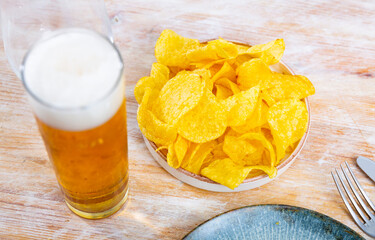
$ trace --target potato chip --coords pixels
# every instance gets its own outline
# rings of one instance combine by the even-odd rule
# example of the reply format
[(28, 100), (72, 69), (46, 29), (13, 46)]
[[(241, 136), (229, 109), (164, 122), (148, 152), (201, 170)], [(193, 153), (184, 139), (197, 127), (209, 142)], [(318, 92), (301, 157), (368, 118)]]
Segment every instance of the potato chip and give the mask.
[(203, 161), (201, 168), (201, 170), (204, 168), (208, 167), (215, 159), (214, 160), (214, 155), (211, 153), (209, 153)]
[(168, 81), (161, 90), (159, 96), (156, 100), (155, 106), (153, 110), (162, 121), (171, 125), (175, 125), (182, 116), (192, 109), (198, 104), (202, 97), (203, 93), (204, 85), (201, 80), (201, 76), (195, 73), (187, 71), (181, 71), (173, 78)]
[(190, 142), (179, 135), (178, 135), (175, 142), (173, 144), (173, 150), (176, 156), (177, 162), (178, 163), (173, 165), (169, 165), (175, 168), (176, 168), (180, 167), (183, 160), (185, 156), (188, 149), (189, 145)]
[(224, 58), (226, 59), (231, 58), (235, 58), (238, 54), (238, 47), (233, 43), (228, 41), (221, 38), (214, 40), (208, 42), (208, 45), (214, 45), (216, 48), (217, 53), (220, 58)]
[(276, 166), (276, 157), (274, 149), (271, 143), (260, 133), (247, 133), (242, 135), (241, 135), (240, 139), (251, 140), (259, 141), (263, 146), (264, 148), (268, 150), (270, 154), (270, 158), (269, 165), (272, 167)]
[(201, 44), (200, 47), (189, 50), (186, 54), (189, 61), (194, 63), (199, 62), (212, 61), (222, 59), (233, 58), (237, 56), (238, 54), (238, 50), (235, 44), (232, 43), (222, 39), (218, 39), (216, 40), (210, 41), (206, 44)]
[(236, 73), (232, 66), (229, 63), (225, 62), (224, 63), (221, 68), (212, 78), (212, 82), (215, 83), (215, 81), (221, 78), (227, 78), (232, 81), (235, 81), (236, 79)]
[(305, 133), (307, 129), (308, 119), (308, 112), (305, 103), (297, 99), (287, 99), (276, 103), (269, 109), (268, 118), (268, 122), (270, 126), (272, 134), (274, 138), (276, 146), (277, 154), (277, 163), (285, 156), (285, 152), (288, 147), (292, 144), (300, 140)]
[(209, 91), (206, 88), (200, 102), (191, 110), (181, 117), (177, 124), (177, 129), (179, 134), (188, 140), (197, 143), (202, 143), (207, 142), (213, 140), (217, 138), (223, 134), (227, 126), (227, 116), (228, 114), (224, 105), (217, 101), (214, 95)]
[(207, 156), (211, 152), (215, 145), (215, 141), (211, 141), (199, 144), (198, 144), (194, 150), (186, 161), (186, 165), (183, 168), (193, 173), (198, 174), (200, 173), (202, 165), (204, 161)]
[(157, 90), (153, 90), (149, 88), (147, 88), (143, 98), (141, 104), (138, 109), (137, 118), (138, 124), (141, 131), (145, 137), (155, 143), (163, 146), (167, 146), (171, 144), (176, 139), (177, 135), (176, 128), (159, 120), (149, 109), (152, 107), (150, 103), (153, 99), (155, 99), (159, 92)]
[(177, 34), (172, 30), (166, 29), (161, 34), (156, 43), (155, 50), (155, 56), (158, 62), (168, 66), (178, 67), (185, 68), (189, 66), (190, 62), (187, 57), (187, 52), (194, 49), (198, 48), (200, 45), (199, 41), (195, 39), (186, 38), (181, 36)]
[(217, 99), (223, 100), (233, 95), (233, 92), (229, 89), (227, 89), (227, 88), (220, 85), (215, 84), (216, 92), (215, 97), (216, 95)]
[(254, 154), (257, 150), (257, 146), (255, 146), (245, 139), (243, 139), (233, 136), (226, 136), (224, 142), (223, 146), (223, 150), (230, 158), (235, 164), (244, 166), (247, 165), (245, 161), (245, 157), (248, 155)]
[(171, 143), (168, 147), (167, 157), (167, 161), (168, 165), (174, 168), (179, 168), (179, 166), (181, 165), (181, 161), (180, 163), (177, 157), (176, 154), (176, 153), (174, 149), (174, 145), (172, 144)]
[(241, 91), (238, 87), (237, 84), (236, 84), (227, 78), (223, 77), (225, 78), (220, 78), (214, 82), (216, 83), (214, 84), (220, 85), (224, 87), (226, 87), (226, 88), (231, 90), (233, 94), (236, 94), (240, 92)]
[(276, 100), (270, 96), (268, 92), (263, 90), (262, 90), (260, 95), (260, 99), (261, 97), (266, 103), (268, 107), (270, 107), (277, 102), (276, 101)]
[(260, 85), (261, 89), (262, 90), (265, 83), (271, 80), (272, 76), (272, 72), (269, 68), (261, 59), (255, 58), (249, 61), (244, 63), (240, 66), (237, 69), (237, 82), (241, 90), (246, 90), (258, 85)]
[(250, 47), (247, 45), (240, 44), (236, 44), (237, 49), (238, 53), (238, 55), (242, 55), (247, 53), (247, 52)]
[(291, 98), (302, 99), (306, 97), (315, 93), (315, 90), (312, 84), (306, 77), (299, 75), (287, 75), (278, 73), (274, 73), (272, 79), (268, 84), (268, 89), (263, 90), (263, 92), (267, 93), (270, 98), (277, 102), (283, 99)]
[(237, 165), (229, 158), (224, 158), (226, 159), (221, 159), (214, 161), (206, 168), (202, 169), (201, 174), (206, 177), (214, 181), (226, 186), (231, 189), (234, 189), (240, 185), (247, 176), (252, 169), (249, 167), (245, 167)]
[(285, 48), (285, 44), (283, 39), (279, 39), (272, 41), (265, 44), (256, 45), (251, 47), (247, 50), (247, 52), (250, 56), (262, 59), (263, 62), (269, 65), (275, 64), (275, 63), (279, 62), (284, 52)]
[(239, 126), (245, 124), (248, 118), (253, 112), (256, 106), (258, 101), (259, 91), (259, 87), (257, 86), (247, 90), (239, 93), (229, 97), (223, 101), (223, 102), (227, 109), (229, 113), (228, 118), (228, 126)]
[(238, 126), (232, 126), (233, 130), (234, 130), (239, 133), (245, 133), (249, 132), (253, 129), (259, 127), (267, 123), (267, 118), (269, 107), (262, 100), (260, 97), (254, 111), (246, 121), (246, 123), (242, 125)]
[(153, 63), (151, 70), (150, 76), (141, 78), (137, 83), (134, 90), (134, 94), (137, 101), (140, 104), (142, 100), (146, 88), (150, 88), (158, 90), (161, 90), (164, 85), (169, 79), (169, 69), (165, 66), (159, 63)]
[(216, 159), (228, 158), (228, 156), (223, 150), (223, 146), (224, 142), (220, 142), (222, 143), (219, 143), (215, 146), (213, 150), (212, 149), (213, 158)]

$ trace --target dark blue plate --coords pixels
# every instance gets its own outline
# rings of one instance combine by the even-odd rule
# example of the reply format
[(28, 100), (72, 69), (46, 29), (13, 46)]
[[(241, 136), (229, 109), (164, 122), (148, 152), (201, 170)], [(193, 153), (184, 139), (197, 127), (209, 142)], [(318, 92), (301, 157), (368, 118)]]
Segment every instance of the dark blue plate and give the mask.
[(327, 216), (317, 212), (299, 207), (284, 205), (255, 205), (233, 210), (218, 216), (200, 225), (183, 238), (186, 240), (195, 239), (203, 240), (206, 239), (249, 239), (253, 240), (290, 239), (301, 239), (305, 240), (312, 239), (340, 239), (344, 240), (355, 239), (365, 239), (345, 225)]

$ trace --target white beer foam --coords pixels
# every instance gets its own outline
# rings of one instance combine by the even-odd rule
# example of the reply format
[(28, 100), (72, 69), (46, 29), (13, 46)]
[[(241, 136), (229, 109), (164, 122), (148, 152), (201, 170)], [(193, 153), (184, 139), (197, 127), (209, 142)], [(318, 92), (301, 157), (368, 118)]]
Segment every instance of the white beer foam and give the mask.
[(78, 131), (90, 129), (100, 125), (107, 121), (116, 113), (124, 98), (124, 80), (120, 79), (123, 65), (119, 54), (109, 41), (92, 31), (81, 29), (65, 29), (53, 33), (47, 38), (37, 43), (27, 56), (23, 68), (22, 77), (29, 95), (30, 101), (36, 116), (46, 124), (56, 128), (71, 131)]

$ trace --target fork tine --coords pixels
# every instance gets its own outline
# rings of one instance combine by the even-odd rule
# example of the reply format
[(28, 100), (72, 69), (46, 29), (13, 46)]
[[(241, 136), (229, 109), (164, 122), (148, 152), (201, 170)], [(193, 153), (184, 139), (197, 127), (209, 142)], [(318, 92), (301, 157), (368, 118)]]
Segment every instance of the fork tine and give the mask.
[(346, 166), (348, 167), (349, 171), (357, 186), (360, 191), (367, 202), (370, 206), (375, 213), (375, 206), (371, 200), (369, 198), (366, 193), (363, 189), (359, 182), (350, 168), (347, 162), (345, 162)]
[[(341, 169), (344, 174), (344, 175), (346, 179), (349, 184), (350, 187), (356, 198), (369, 217), (372, 218), (373, 216), (373, 215), (370, 210), (363, 201), (361, 197), (360, 197), (358, 192), (355, 188), (346, 172), (341, 164), (340, 165)], [(349, 170), (350, 172), (351, 170), (351, 169), (347, 163), (346, 161), (345, 163), (346, 165)], [(353, 174), (352, 176), (354, 180), (355, 175)]]
[(344, 181), (339, 173), (336, 168), (336, 172), (341, 183), (344, 189), (352, 204), (361, 217), (365, 223), (368, 222), (368, 219), (360, 208), (357, 203), (354, 199), (352, 195), (353, 195), (347, 187), (344, 182)]
[[(333, 171), (331, 173), (337, 188), (342, 199), (350, 214), (358, 225), (361, 227), (363, 227), (363, 223), (359, 218), (355, 212), (354, 210), (349, 203), (345, 194), (340, 186), (336, 177)], [(336, 172), (337, 174), (337, 170), (335, 168)]]

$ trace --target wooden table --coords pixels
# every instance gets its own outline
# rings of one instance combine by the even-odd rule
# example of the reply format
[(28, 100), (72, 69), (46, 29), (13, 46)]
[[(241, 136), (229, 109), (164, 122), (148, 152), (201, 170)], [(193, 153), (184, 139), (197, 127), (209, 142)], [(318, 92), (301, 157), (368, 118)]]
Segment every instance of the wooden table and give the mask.
[[(256, 204), (288, 204), (307, 208), (321, 212), (342, 222), (368, 238), (354, 223), (344, 205), (331, 178), (331, 170), (345, 161), (350, 163), (363, 186), (375, 202), (375, 184), (354, 165), (356, 156), (361, 155), (375, 159), (375, 2), (369, 1), (255, 1), (171, 1), (107, 0), (106, 4), (111, 19), (116, 42), (126, 62), (129, 154), (130, 160), (130, 198), (127, 204), (116, 214), (106, 219), (94, 221), (82, 219), (68, 210), (59, 191), (53, 170), (49, 161), (20, 81), (10, 69), (1, 44), (0, 55), (0, 239), (36, 238), (42, 239), (180, 239), (200, 223), (220, 213), (244, 206)], [(279, 178), (259, 188), (239, 193), (217, 193), (201, 190), (185, 184), (171, 176), (154, 161), (146, 148), (136, 122), (137, 105), (133, 93), (134, 85), (140, 77), (148, 75), (151, 64), (155, 61), (153, 47), (160, 33), (164, 28), (170, 28), (184, 36), (205, 39), (221, 37), (240, 42), (263, 43), (276, 38), (285, 38), (286, 50), (283, 60), (299, 74), (307, 75), (316, 87), (316, 94), (310, 98), (311, 106), (311, 131), (307, 143), (295, 163)]]

